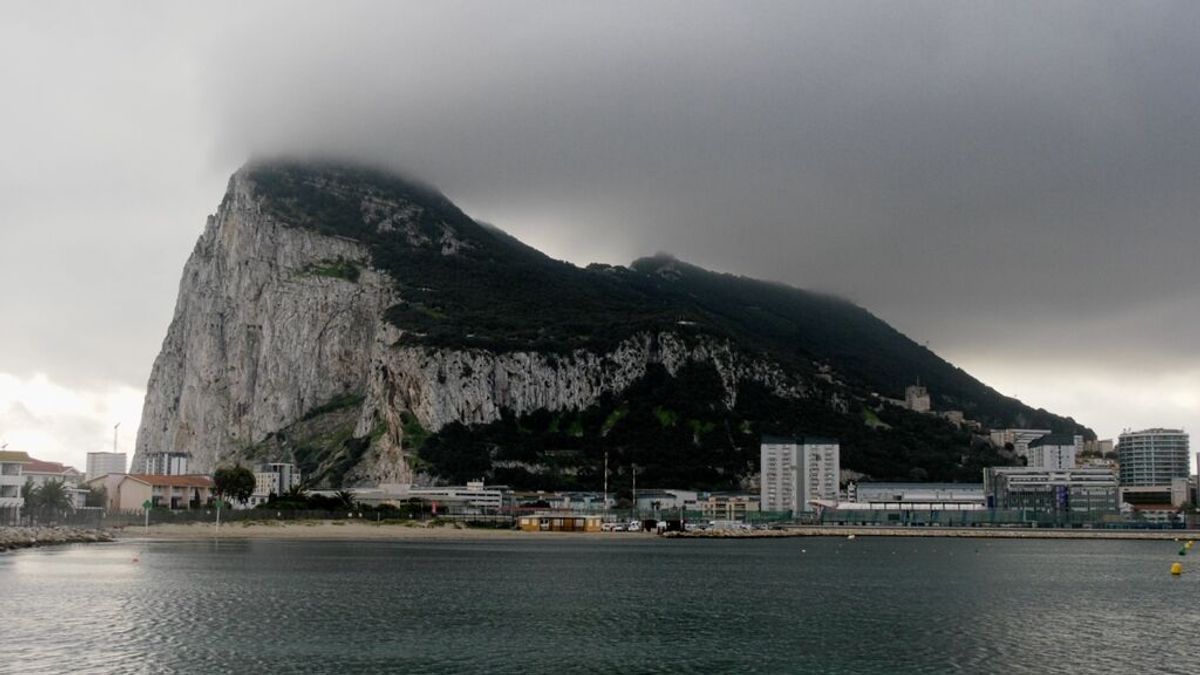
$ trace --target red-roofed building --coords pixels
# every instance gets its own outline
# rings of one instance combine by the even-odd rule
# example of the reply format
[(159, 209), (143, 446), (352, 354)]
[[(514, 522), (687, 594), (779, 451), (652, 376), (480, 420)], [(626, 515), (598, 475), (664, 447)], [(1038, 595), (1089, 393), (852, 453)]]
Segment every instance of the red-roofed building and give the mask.
[(31, 479), (37, 487), (49, 481), (57, 481), (73, 486), (77, 485), (82, 481), (83, 475), (77, 470), (70, 466), (59, 463), (40, 460), (32, 457), (30, 463), (23, 467), (23, 475)]
[(34, 487), (40, 487), (49, 482), (58, 482), (63, 483), (72, 502), (73, 508), (80, 508), (84, 506), (86, 501), (86, 490), (80, 488), (83, 476), (79, 471), (70, 466), (59, 463), (30, 458), (30, 462), (23, 467), (22, 473), (26, 480), (33, 483)]
[(87, 481), (89, 487), (105, 487), (108, 494), (108, 509), (116, 511), (143, 511), (145, 502), (149, 501), (157, 508), (181, 509), (204, 508), (212, 501), (214, 484), (209, 476), (198, 475), (109, 474)]

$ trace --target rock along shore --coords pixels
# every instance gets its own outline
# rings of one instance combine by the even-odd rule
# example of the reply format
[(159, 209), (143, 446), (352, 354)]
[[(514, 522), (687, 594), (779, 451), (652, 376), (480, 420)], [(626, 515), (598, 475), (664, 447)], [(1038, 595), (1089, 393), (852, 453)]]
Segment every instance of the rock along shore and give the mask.
[(888, 528), (872, 527), (794, 527), (777, 530), (711, 530), (663, 533), (665, 538), (779, 538), (783, 537), (856, 536), (927, 537), (975, 538), (1036, 539), (1095, 539), (1172, 540), (1200, 539), (1200, 532), (1192, 530), (1122, 530), (1033, 528), (983, 528), (899, 527)]
[(64, 527), (0, 527), (0, 552), (31, 547), (78, 543), (110, 542), (114, 539), (108, 532), (101, 530), (94, 530)]

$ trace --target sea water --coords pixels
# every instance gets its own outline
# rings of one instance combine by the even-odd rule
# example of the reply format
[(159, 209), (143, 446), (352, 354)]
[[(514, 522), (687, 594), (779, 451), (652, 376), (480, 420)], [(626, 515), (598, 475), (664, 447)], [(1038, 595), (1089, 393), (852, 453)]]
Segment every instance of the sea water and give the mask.
[[(1179, 544), (1168, 541), (987, 540), (883, 537), (738, 540), (664, 540), (647, 535), (614, 535), (590, 538), (383, 542), (257, 540), (138, 542), (60, 547), (0, 555), (0, 672), (21, 673), (663, 673), (686, 672), (721, 673), (1200, 673), (1200, 560), (1178, 557)], [(1168, 567), (1180, 560), (1185, 574), (1172, 578)]]

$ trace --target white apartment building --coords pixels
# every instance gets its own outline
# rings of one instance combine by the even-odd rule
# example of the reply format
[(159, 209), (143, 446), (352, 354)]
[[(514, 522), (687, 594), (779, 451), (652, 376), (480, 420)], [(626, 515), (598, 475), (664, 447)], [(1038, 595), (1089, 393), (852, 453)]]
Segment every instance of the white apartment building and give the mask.
[(24, 505), (21, 489), (26, 479), (23, 475), (23, 468), (32, 461), (25, 452), (0, 450), (0, 525), (15, 524), (19, 519), (21, 510)]
[(124, 474), (126, 470), (126, 453), (108, 452), (88, 452), (87, 457), (85, 474), (85, 480), (90, 480), (108, 474)]
[(266, 463), (257, 467), (254, 473), (256, 484), (254, 492), (247, 503), (248, 508), (268, 501), (271, 495), (282, 495), (301, 485), (301, 474), (292, 463)]
[(1082, 436), (1065, 434), (1048, 434), (1029, 442), (1027, 452), (1027, 467), (1051, 470), (1058, 470), (1071, 469), (1077, 467), (1077, 453), (1083, 442)]
[(1187, 478), (1190, 474), (1189, 435), (1180, 429), (1153, 428), (1140, 431), (1126, 431), (1120, 434), (1117, 448), (1121, 487), (1170, 486), (1175, 478)]
[(840, 446), (836, 440), (812, 437), (784, 438), (767, 436), (762, 439), (760, 451), (760, 492), (761, 510), (798, 513), (813, 510), (813, 500), (827, 500), (833, 502), (838, 501), (840, 462)]
[(87, 490), (80, 488), (84, 475), (74, 468), (60, 463), (44, 461), (34, 458), (30, 458), (30, 463), (23, 467), (22, 474), (26, 481), (31, 483), (37, 488), (49, 482), (55, 482), (62, 483), (74, 509), (86, 506)]

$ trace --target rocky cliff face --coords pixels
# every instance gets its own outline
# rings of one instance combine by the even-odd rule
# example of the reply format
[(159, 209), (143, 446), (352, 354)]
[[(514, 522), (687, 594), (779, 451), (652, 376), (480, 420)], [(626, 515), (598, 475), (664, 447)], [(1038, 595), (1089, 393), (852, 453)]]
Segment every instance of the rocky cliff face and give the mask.
[[(423, 346), (403, 342), (405, 330), (384, 319), (387, 309), (404, 300), (390, 276), (372, 266), (370, 251), (357, 241), (282, 222), (265, 205), (250, 172), (235, 174), (217, 214), (211, 217), (184, 270), (174, 317), (150, 378), (133, 466), (139, 468), (149, 453), (190, 453), (192, 471), (209, 471), (226, 459), (291, 459), (305, 447), (322, 447), (322, 456), (308, 459), (329, 483), (406, 482), (413, 480), (405, 437), (413, 428), (427, 434), (455, 421), (471, 424), (495, 421), (505, 409), (521, 415), (536, 410), (578, 410), (593, 404), (605, 393), (621, 392), (657, 363), (673, 373), (687, 363), (711, 363), (723, 382), (726, 406), (735, 403), (740, 382), (755, 381), (784, 397), (804, 396), (806, 385), (767, 360), (746, 357), (727, 340), (661, 331), (635, 333), (608, 352), (579, 349), (564, 354)], [(444, 256), (455, 256), (466, 245), (449, 228), (434, 238), (410, 226), (421, 206), (372, 196), (361, 201), (362, 218), (382, 232), (397, 232), (415, 246), (428, 245)]]
[(339, 395), (365, 390), (380, 316), (394, 297), (387, 280), (366, 265), (367, 254), (360, 244), (285, 226), (264, 214), (251, 182), (241, 172), (233, 177), (217, 214), (211, 217), (184, 270), (174, 316), (150, 377), (133, 466), (137, 468), (149, 452), (190, 452), (193, 470), (208, 471), (220, 460), (300, 418), (310, 410)]

